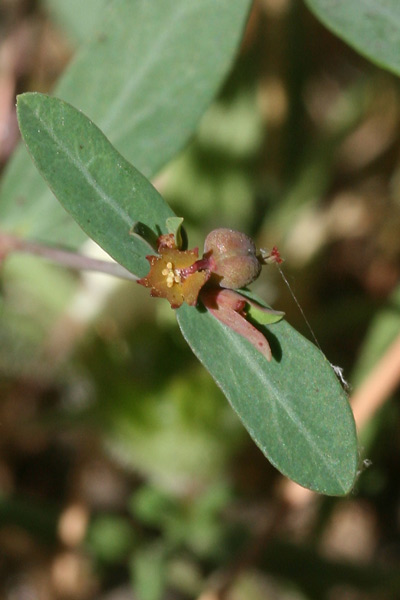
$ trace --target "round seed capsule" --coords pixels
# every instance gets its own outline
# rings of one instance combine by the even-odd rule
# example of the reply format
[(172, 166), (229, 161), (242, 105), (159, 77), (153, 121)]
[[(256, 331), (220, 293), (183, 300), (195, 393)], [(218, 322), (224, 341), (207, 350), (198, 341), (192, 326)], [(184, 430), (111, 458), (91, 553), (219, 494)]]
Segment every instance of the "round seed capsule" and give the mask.
[(230, 289), (234, 289), (247, 286), (259, 276), (261, 269), (261, 264), (256, 255), (256, 247), (252, 239), (246, 235), (240, 232), (225, 228), (220, 228), (210, 232), (205, 240), (204, 253), (213, 258), (215, 265), (213, 268), (211, 278), (222, 287)]

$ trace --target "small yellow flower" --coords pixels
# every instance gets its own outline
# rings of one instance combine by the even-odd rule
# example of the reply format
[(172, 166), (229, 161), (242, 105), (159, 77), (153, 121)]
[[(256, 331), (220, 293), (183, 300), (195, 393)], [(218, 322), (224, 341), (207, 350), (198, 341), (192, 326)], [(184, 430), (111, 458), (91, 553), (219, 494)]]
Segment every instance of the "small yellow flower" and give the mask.
[(200, 270), (193, 272), (187, 272), (188, 268), (193, 266), (198, 259), (198, 249), (184, 251), (159, 244), (159, 256), (148, 256), (146, 257), (150, 264), (150, 271), (147, 276), (137, 281), (142, 285), (151, 288), (151, 296), (166, 298), (170, 303), (172, 308), (177, 308), (181, 306), (183, 302), (193, 306), (196, 305), (199, 292), (210, 276), (209, 270)]

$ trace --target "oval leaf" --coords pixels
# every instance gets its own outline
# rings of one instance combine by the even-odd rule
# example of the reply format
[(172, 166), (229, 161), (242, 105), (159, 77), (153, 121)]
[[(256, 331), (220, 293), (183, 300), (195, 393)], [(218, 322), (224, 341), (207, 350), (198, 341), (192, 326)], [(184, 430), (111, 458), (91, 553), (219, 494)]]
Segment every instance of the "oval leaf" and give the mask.
[(195, 354), (207, 369), (227, 397), (253, 439), (273, 465), (284, 474), (306, 488), (329, 495), (343, 495), (348, 493), (354, 485), (358, 463), (358, 451), (354, 419), (347, 398), (328, 361), (319, 350), (284, 321), (262, 329), (271, 345), (273, 356), (270, 363), (246, 340), (205, 312), (195, 308), (184, 305), (176, 312), (182, 333)]
[(400, 4), (398, 0), (334, 0), (305, 0), (309, 8), (324, 25), (360, 53), (378, 65), (400, 76)]
[[(203, 0), (199, 2), (184, 0), (113, 0), (104, 10), (104, 17), (96, 32), (77, 54), (55, 90), (56, 95), (84, 112), (100, 127), (120, 152), (148, 177), (152, 176), (176, 154), (193, 134), (198, 121), (217, 92), (233, 61), (252, 0)], [(86, 238), (54, 200), (53, 196), (43, 183), (21, 147), (9, 168), (2, 186), (0, 214), (3, 229), (25, 237), (36, 238), (52, 243), (67, 239), (69, 247), (78, 247)], [(93, 5), (92, 0), (85, 10), (90, 10)], [(103, 10), (103, 3), (96, 9)]]
[(162, 233), (166, 233), (165, 219), (175, 215), (149, 181), (119, 154), (100, 130), (82, 113), (61, 100), (37, 93), (27, 93), (18, 97), (17, 112), (22, 136), (37, 167), (60, 202), (79, 224), (83, 230), (116, 260), (137, 276), (144, 276), (149, 269), (145, 256), (150, 253), (148, 244), (135, 233), (139, 223), (156, 237)]

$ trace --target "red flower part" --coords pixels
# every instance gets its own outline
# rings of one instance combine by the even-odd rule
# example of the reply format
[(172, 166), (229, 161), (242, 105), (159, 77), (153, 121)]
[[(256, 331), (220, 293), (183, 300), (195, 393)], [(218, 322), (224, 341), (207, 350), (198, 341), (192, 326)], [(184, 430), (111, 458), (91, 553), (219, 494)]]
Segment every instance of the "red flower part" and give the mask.
[(210, 288), (201, 290), (201, 299), (207, 309), (212, 315), (231, 329), (245, 338), (270, 362), (272, 355), (270, 345), (262, 333), (257, 329), (245, 318), (244, 309), (247, 304), (252, 304), (260, 310), (264, 309), (261, 306), (244, 296), (230, 289)]
[(260, 250), (261, 254), (261, 259), (264, 264), (273, 264), (271, 263), (281, 264), (284, 260), (281, 256), (279, 251), (277, 247), (275, 246), (274, 246), (271, 251), (269, 251), (262, 249)]
[(270, 256), (270, 262), (274, 262), (278, 264), (280, 264), (284, 261), (283, 260), (277, 247), (275, 246), (274, 246), (271, 251)]
[(159, 236), (157, 242), (158, 247), (158, 251), (159, 251), (163, 248), (168, 248), (172, 249), (173, 248), (177, 248), (175, 237), (173, 233), (168, 233), (170, 234), (164, 234)]

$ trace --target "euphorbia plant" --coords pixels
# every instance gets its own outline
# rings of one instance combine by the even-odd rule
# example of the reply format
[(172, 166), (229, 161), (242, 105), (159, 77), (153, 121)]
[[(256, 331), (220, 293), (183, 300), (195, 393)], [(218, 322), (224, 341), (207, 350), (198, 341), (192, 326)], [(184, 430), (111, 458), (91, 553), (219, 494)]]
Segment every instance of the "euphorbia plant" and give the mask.
[(181, 222), (148, 180), (121, 156), (97, 127), (79, 111), (63, 101), (40, 94), (24, 94), (18, 99), (18, 117), (23, 138), (37, 167), (60, 202), (84, 230), (118, 262), (152, 290), (154, 296), (166, 297), (174, 308), (181, 331), (195, 354), (208, 370), (223, 391), (252, 437), (264, 453), (279, 470), (304, 486), (322, 493), (342, 495), (350, 492), (356, 476), (358, 455), (354, 421), (346, 396), (331, 366), (320, 350), (299, 334), (245, 287), (258, 276), (261, 260), (279, 260), (276, 250), (262, 259), (257, 255), (252, 241), (243, 234), (224, 229), (213, 231), (206, 240), (203, 257), (195, 250), (183, 249), (179, 235), (179, 225), (171, 228), (171, 223)]
[(152, 255), (146, 257), (150, 264), (150, 271), (147, 276), (137, 282), (151, 289), (151, 296), (167, 298), (173, 308), (178, 308), (185, 302), (190, 306), (196, 307), (200, 301), (212, 315), (234, 331), (246, 338), (267, 360), (271, 360), (271, 349), (264, 335), (246, 319), (245, 308), (249, 304), (256, 312), (264, 314), (264, 322), (272, 323), (280, 320), (284, 313), (267, 308), (233, 290), (244, 287), (253, 282), (258, 276), (263, 262), (282, 262), (278, 252), (275, 248), (268, 257), (256, 256), (256, 249), (253, 241), (243, 233), (227, 229), (217, 229), (209, 234), (205, 240), (204, 257), (198, 259), (198, 248), (191, 250), (182, 250), (179, 246), (179, 232), (160, 236), (158, 240), (158, 256)]

